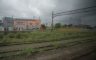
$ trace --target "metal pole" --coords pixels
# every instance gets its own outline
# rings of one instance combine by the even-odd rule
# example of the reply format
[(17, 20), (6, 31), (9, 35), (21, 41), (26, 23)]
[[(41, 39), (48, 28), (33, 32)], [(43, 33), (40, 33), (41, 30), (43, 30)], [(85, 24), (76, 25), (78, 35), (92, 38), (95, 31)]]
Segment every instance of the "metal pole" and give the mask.
[(54, 17), (53, 16), (54, 14), (52, 10), (52, 22), (51, 26), (52, 28), (51, 30), (52, 32), (54, 27), (53, 26), (53, 19)]

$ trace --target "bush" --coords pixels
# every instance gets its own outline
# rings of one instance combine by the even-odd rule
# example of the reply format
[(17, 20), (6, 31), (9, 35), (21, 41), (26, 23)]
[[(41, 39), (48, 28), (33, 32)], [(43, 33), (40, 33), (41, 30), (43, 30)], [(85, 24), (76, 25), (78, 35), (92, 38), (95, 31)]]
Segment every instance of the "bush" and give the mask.
[(9, 33), (7, 36), (10, 38), (15, 38), (15, 34), (13, 33)]
[(19, 39), (23, 38), (22, 37), (22, 34), (20, 33), (16, 33), (16, 36), (15, 37)]
[(25, 49), (20, 53), (22, 54), (26, 54), (28, 56), (37, 52), (39, 51), (36, 49), (31, 48), (27, 48)]
[(0, 39), (3, 39), (4, 35), (3, 33), (0, 33)]
[(60, 28), (61, 26), (61, 24), (60, 23), (56, 23), (55, 26), (55, 28)]

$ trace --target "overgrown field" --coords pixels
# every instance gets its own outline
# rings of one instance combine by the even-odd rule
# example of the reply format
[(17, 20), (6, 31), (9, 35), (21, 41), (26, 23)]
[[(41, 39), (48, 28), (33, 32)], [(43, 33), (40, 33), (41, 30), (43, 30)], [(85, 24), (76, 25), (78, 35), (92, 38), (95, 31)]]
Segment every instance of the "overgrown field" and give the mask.
[[(3, 32), (0, 33), (0, 59), (5, 60), (14, 60), (14, 56), (16, 59), (16, 60), (22, 60), (26, 59), (24, 58), (25, 56), (28, 60), (30, 56), (37, 56), (34, 58), (41, 57), (39, 56), (43, 57), (41, 55), (48, 53), (47, 55), (51, 56), (52, 55), (53, 57), (55, 52), (56, 54), (57, 52), (55, 51), (58, 51), (59, 48), (59, 50), (61, 49), (60, 53), (61, 52), (63, 48), (69, 48), (66, 50), (68, 50), (73, 54), (75, 53), (75, 55), (71, 55), (69, 56), (74, 56), (72, 57), (77, 56), (74, 58), (77, 58), (78, 55), (77, 54), (80, 53), (81, 55), (79, 56), (83, 56), (82, 55), (80, 52), (83, 52), (85, 54), (90, 53), (94, 51), (96, 52), (94, 49), (96, 49), (96, 48), (93, 47), (96, 47), (96, 33), (95, 31), (75, 29), (70, 29), (66, 28), (68, 29), (57, 29), (53, 31), (48, 31), (40, 32), (42, 31), (26, 32), (7, 32), (6, 34)], [(80, 51), (75, 49), (81, 49)], [(71, 52), (71, 50), (72, 48), (73, 49), (72, 51), (74, 52)], [(75, 50), (78, 52), (79, 53), (76, 53)], [(41, 54), (39, 55), (34, 55), (36, 54)], [(85, 50), (87, 49), (88, 51)], [(53, 53), (53, 55), (51, 54), (52, 53)], [(32, 57), (31, 58), (34, 60)], [(49, 51), (53, 51), (51, 52)], [(58, 53), (61, 56), (62, 54), (61, 55)], [(45, 54), (44, 56), (46, 56)], [(18, 56), (18, 59), (17, 58)], [(21, 58), (23, 59), (20, 59)]]
[(0, 32), (0, 46), (6, 45), (17, 44), (21, 44), (34, 43), (47, 42), (52, 41), (56, 41), (70, 39), (78, 38), (89, 37), (95, 37), (96, 36), (96, 32), (89, 31), (85, 30), (87, 31), (83, 31), (79, 29), (72, 29), (74, 30), (70, 29), (58, 29), (60, 30), (56, 30), (51, 32), (52, 31), (48, 31), (40, 32), (42, 31), (30, 32), (9, 32), (6, 34), (3, 33), (5, 32)]

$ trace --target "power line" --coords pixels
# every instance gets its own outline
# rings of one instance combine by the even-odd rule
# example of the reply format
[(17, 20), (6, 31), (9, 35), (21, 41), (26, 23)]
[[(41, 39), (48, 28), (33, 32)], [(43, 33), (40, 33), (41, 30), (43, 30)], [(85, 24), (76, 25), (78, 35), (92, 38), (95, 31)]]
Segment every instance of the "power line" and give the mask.
[(54, 17), (65, 15), (69, 15), (73, 14), (82, 13), (90, 12), (91, 11), (92, 12), (96, 10), (96, 6), (93, 6), (89, 7), (79, 9), (73, 10), (72, 10), (64, 12), (56, 13), (54, 14), (52, 11), (52, 26), (51, 24), (52, 28), (51, 31), (53, 31), (54, 26), (53, 28), (53, 23), (54, 19), (53, 21)]
[(53, 17), (65, 15), (69, 15), (73, 14), (82, 13), (93, 12), (93, 11), (96, 12), (96, 11), (93, 10), (96, 10), (96, 9), (92, 10), (87, 10), (74, 12), (65, 13), (53, 15), (55, 16)]
[(64, 12), (56, 13), (57, 14), (69, 12), (80, 10), (82, 10), (92, 8), (96, 8), (96, 6), (92, 6), (90, 7), (82, 8), (74, 10), (72, 10)]
[(88, 7), (79, 9), (69, 11), (57, 13), (53, 14), (54, 17), (63, 15), (67, 15), (79, 13), (83, 13), (90, 12), (91, 10), (91, 12), (96, 10), (96, 6), (90, 6), (92, 7)]

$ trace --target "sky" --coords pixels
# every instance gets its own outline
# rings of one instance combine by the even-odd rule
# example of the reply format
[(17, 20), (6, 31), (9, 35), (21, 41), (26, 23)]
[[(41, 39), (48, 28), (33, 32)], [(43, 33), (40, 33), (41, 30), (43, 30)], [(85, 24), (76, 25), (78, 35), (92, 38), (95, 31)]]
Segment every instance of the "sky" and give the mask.
[[(28, 19), (36, 18), (40, 18), (42, 22), (43, 23), (48, 24), (52, 23), (51, 22), (52, 11), (54, 11), (54, 13), (62, 12), (65, 11), (72, 10), (80, 8), (82, 8), (90, 6), (96, 5), (95, 0), (0, 0), (0, 17), (2, 17), (6, 16), (11, 17), (13, 16), (15, 18), (30, 18)], [(75, 23), (79, 24), (78, 23), (79, 18), (75, 17), (75, 15), (71, 16), (67, 15), (69, 16), (64, 16), (56, 17), (54, 20), (55, 23), (60, 22), (61, 22), (65, 24), (66, 22), (66, 24), (68, 23), (72, 23), (77, 24)], [(85, 18), (84, 16), (84, 19), (82, 18), (84, 25), (87, 21), (87, 24), (95, 25), (96, 21), (95, 22), (95, 17), (92, 17), (90, 14), (90, 17), (89, 15), (87, 19), (87, 17)], [(93, 16), (96, 16), (94, 13)], [(79, 16), (77, 17), (80, 17), (80, 15), (78, 14)], [(93, 21), (90, 23), (88, 22)]]

